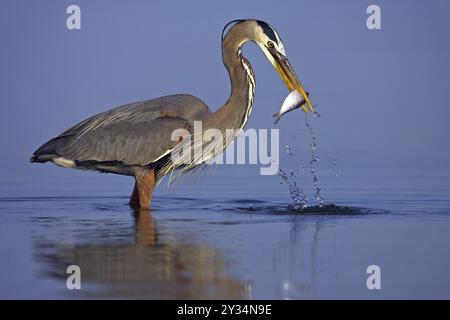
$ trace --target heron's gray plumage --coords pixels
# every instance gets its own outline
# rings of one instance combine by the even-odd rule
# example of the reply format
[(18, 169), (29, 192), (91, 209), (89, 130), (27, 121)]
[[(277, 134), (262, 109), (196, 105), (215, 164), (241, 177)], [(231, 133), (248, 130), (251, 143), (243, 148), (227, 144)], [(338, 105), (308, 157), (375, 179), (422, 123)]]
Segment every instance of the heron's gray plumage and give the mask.
[[(194, 119), (200, 119), (211, 113), (208, 108), (201, 100), (193, 96), (180, 94), (124, 105), (99, 114), (87, 119), (65, 131), (36, 150), (32, 158), (32, 162), (43, 162), (51, 160), (56, 157), (72, 160), (87, 169), (99, 169), (95, 167), (100, 164), (100, 169), (105, 167), (105, 162), (114, 163), (119, 166), (149, 166), (174, 146), (175, 142), (171, 140), (171, 133), (176, 129), (183, 128), (190, 131)], [(124, 170), (125, 175), (128, 170)]]

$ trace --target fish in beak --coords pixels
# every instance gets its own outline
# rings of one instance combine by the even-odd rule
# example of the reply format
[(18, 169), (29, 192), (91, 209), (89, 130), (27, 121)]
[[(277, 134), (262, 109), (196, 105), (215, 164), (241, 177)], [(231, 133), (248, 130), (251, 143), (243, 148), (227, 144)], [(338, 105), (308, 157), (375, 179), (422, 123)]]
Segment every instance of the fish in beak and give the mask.
[[(314, 111), (313, 107), (302, 85), (294, 71), (289, 61), (286, 56), (282, 53), (276, 50), (274, 46), (270, 47), (267, 46), (261, 42), (257, 42), (258, 46), (260, 47), (267, 58), (272, 64), (282, 79), (285, 83), (290, 92), (297, 90), (301, 95), (306, 102), (306, 104), (313, 113)], [(306, 113), (309, 110), (302, 104), (302, 108)]]
[[(276, 52), (272, 53), (274, 57), (274, 66), (280, 76), (283, 80), (290, 91), (297, 90), (301, 95), (306, 102), (307, 105), (312, 112), (315, 112), (308, 96), (290, 64), (288, 59), (284, 56)], [(302, 108), (306, 113), (309, 110), (302, 104)]]
[[(307, 104), (305, 100), (298, 91), (294, 89), (286, 98), (283, 103), (279, 111), (272, 116), (275, 118), (275, 124), (279, 123), (278, 122), (284, 114), (294, 110), (301, 107), (305, 110), (306, 109), (307, 110), (304, 105)], [(307, 92), (307, 96), (309, 96), (309, 93)]]

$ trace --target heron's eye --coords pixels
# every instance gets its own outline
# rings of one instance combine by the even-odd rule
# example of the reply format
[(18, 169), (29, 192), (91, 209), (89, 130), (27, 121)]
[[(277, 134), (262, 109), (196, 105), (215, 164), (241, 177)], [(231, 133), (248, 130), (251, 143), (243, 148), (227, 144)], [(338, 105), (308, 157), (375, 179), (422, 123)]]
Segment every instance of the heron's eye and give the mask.
[(268, 41), (268, 43), (267, 44), (269, 48), (274, 48), (274, 45), (272, 41)]

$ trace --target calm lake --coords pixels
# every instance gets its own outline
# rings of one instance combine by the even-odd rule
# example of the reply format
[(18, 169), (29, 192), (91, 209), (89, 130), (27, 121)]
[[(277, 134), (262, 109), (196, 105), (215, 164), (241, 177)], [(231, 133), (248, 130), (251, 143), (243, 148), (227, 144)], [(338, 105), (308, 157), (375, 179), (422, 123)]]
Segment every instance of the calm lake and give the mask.
[[(11, 183), (1, 185), (0, 216), (0, 298), (66, 299), (81, 298), (155, 298), (276, 299), (353, 298), (373, 299), (384, 298), (450, 298), (450, 217), (449, 176), (424, 176), (411, 174), (402, 177), (389, 173), (388, 178), (379, 174), (321, 178), (322, 192), (326, 202), (359, 208), (360, 213), (334, 214), (300, 214), (291, 208), (292, 202), (279, 176), (260, 177), (257, 168), (241, 172), (238, 168), (210, 170), (199, 177), (191, 177), (172, 188), (161, 185), (156, 193), (153, 211), (134, 211), (126, 205), (133, 182), (121, 176), (80, 173), (77, 181), (68, 181), (62, 177), (49, 184)], [(78, 265), (81, 269), (81, 290), (68, 290), (66, 286), (68, 265)], [(381, 289), (369, 290), (366, 285), (368, 265), (378, 265), (381, 269)], [(298, 181), (311, 186), (306, 175)], [(63, 175), (68, 171), (54, 168)]]

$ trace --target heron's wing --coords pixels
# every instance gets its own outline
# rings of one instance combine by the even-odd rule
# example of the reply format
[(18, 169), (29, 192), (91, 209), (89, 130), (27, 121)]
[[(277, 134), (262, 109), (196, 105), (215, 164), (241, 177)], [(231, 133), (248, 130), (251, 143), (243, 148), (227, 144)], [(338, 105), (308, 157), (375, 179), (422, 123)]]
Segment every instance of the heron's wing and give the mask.
[(172, 150), (176, 143), (177, 137), (172, 141), (172, 133), (177, 129), (184, 129), (189, 131), (190, 127), (188, 122), (185, 119), (173, 117), (160, 117), (146, 121), (138, 121), (131, 119), (122, 119), (100, 127), (89, 130), (80, 135), (57, 140), (55, 146), (55, 153), (67, 159), (79, 161), (118, 161), (126, 165), (148, 165), (158, 160)]
[(132, 103), (120, 106), (110, 110), (91, 117), (68, 129), (58, 136), (59, 137), (82, 133), (93, 129), (105, 126), (109, 124), (117, 122), (123, 119), (133, 121), (150, 121), (162, 116), (171, 117), (178, 117), (183, 119), (192, 120), (196, 119), (201, 114), (210, 113), (209, 109), (205, 103), (194, 96), (185, 94), (176, 94), (139, 102)]
[(160, 158), (173, 148), (175, 142), (171, 140), (172, 131), (182, 128), (189, 130), (191, 121), (209, 112), (208, 108), (201, 100), (189, 95), (173, 95), (136, 103), (128, 104), (94, 116), (85, 120), (65, 131), (39, 148), (33, 155), (32, 161), (46, 161), (54, 156), (59, 156), (69, 160), (88, 161), (119, 161), (126, 165), (147, 165)]

